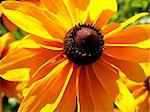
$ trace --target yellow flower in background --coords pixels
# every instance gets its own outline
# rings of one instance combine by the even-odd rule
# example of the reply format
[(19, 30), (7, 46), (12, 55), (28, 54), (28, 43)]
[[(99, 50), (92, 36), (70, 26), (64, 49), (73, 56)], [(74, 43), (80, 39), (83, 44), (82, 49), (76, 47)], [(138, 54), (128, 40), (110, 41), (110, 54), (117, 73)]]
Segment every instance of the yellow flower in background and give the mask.
[[(24, 88), (26, 83), (22, 84), (21, 80), (20, 80), (22, 76), (20, 75), (24, 75), (20, 72), (21, 73), (17, 72), (16, 72), (15, 76), (17, 77), (15, 77), (13, 76), (14, 79), (12, 79), (12, 75), (14, 75), (10, 70), (8, 74), (7, 72), (7, 75), (3, 74), (4, 75), (0, 74), (0, 98), (3, 98), (1, 97), (6, 96), (10, 98), (10, 97), (13, 98), (17, 98), (20, 102), (23, 98), (22, 93), (23, 88)], [(14, 41), (14, 37), (11, 33), (7, 33), (3, 35), (0, 38), (0, 60), (4, 58), (9, 52), (10, 54), (10, 51), (14, 50), (16, 48), (13, 44), (13, 47), (10, 48), (11, 44), (9, 47), (7, 44), (12, 43), (12, 44), (16, 43), (12, 41)], [(22, 79), (22, 81), (26, 81), (29, 80), (29, 77), (27, 77), (27, 74), (25, 74)], [(0, 99), (0, 109), (2, 112), (2, 99)], [(26, 70), (23, 71), (23, 68), (22, 70), (23, 74)], [(19, 76), (19, 82), (17, 79)], [(26, 80), (25, 78), (26, 75)], [(29, 72), (29, 69), (28, 70)]]
[(126, 86), (122, 81), (123, 80), (117, 80), (117, 83), (119, 87), (119, 93), (116, 97), (116, 99), (114, 103), (116, 105), (116, 109), (115, 107), (114, 112), (138, 112), (138, 109), (135, 98), (133, 96)]
[(3, 35), (0, 37), (0, 59), (1, 59), (7, 54), (8, 48), (6, 45), (6, 44), (11, 42), (15, 40), (13, 35), (11, 33), (7, 33)]
[(115, 0), (108, 1), (100, 0), (81, 0), (77, 2), (74, 0), (42, 0), (43, 8), (20, 2), (3, 2), (1, 5), (2, 11), (8, 19), (16, 25), (29, 33), (28, 38), (22, 41), (22, 46), (1, 60), (0, 65), (0, 74), (6, 74), (13, 69), (21, 70), (21, 68), (31, 67), (30, 75), (29, 90), (19, 109), (20, 112), (39, 111), (75, 111), (76, 107), (78, 111), (113, 111), (113, 103), (119, 91), (116, 81), (118, 78), (118, 70), (122, 71), (131, 79), (137, 81), (142, 81), (146, 79), (143, 69), (139, 66), (138, 62), (145, 62), (149, 61), (149, 48), (141, 48), (138, 43), (150, 38), (150, 25), (137, 25), (126, 28), (126, 26), (143, 16), (149, 15), (146, 13), (141, 13), (134, 16), (122, 23), (114, 23), (106, 24), (115, 14), (117, 10), (117, 4)]
[(149, 94), (150, 90), (150, 63), (143, 63), (141, 64), (140, 64), (144, 70), (146, 78), (143, 82), (138, 82), (132, 81), (127, 78), (124, 76), (123, 75), (122, 79), (128, 88), (131, 92), (135, 99), (136, 103), (138, 107), (139, 112), (148, 112), (149, 110), (150, 98)]

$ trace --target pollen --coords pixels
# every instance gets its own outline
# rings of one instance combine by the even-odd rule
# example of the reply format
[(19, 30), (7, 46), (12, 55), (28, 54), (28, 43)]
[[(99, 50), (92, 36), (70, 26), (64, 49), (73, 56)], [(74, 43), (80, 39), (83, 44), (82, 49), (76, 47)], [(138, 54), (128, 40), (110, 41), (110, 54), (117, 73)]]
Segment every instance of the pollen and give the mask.
[(90, 64), (94, 62), (99, 59), (102, 54), (102, 53), (104, 49), (104, 42), (103, 37), (101, 33), (95, 26), (87, 24), (78, 24), (69, 30), (65, 36), (64, 43), (64, 52), (65, 54), (68, 58), (69, 59), (76, 64)]

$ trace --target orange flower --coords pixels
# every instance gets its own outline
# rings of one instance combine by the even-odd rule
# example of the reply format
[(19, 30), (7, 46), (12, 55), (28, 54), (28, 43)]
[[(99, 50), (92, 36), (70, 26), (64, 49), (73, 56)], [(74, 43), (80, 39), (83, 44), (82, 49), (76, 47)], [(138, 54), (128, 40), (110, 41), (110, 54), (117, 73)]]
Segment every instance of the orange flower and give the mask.
[(128, 20), (120, 24), (118, 23), (111, 23), (107, 25), (106, 24), (109, 20), (114, 15), (117, 10), (117, 5), (116, 0), (107, 1), (101, 0), (98, 1), (94, 0), (81, 0), (77, 2), (74, 0), (66, 0), (62, 1), (58, 0), (42, 0), (44, 7), (43, 9), (29, 4), (18, 2), (3, 2), (1, 7), (4, 14), (15, 24), (30, 34), (28, 38), (24, 40), (21, 47), (1, 60), (0, 65), (1, 63), (0, 72), (3, 74), (12, 69), (18, 69), (24, 67), (30, 67), (31, 69), (30, 73), (31, 77), (29, 84), (32, 84), (26, 94), (27, 95), (21, 104), (19, 110), (20, 112), (37, 111), (75, 111), (76, 108), (79, 111), (113, 111), (113, 102), (118, 92), (118, 88), (116, 81), (118, 78), (118, 69), (126, 73), (127, 77), (136, 81), (141, 81), (145, 80), (143, 69), (139, 66), (138, 62), (144, 62), (149, 61), (148, 55), (149, 49), (140, 48), (140, 47), (137, 43), (146, 40), (150, 37), (150, 25), (137, 25), (126, 28), (125, 27), (139, 18), (149, 14), (147, 13), (141, 13), (134, 16)]

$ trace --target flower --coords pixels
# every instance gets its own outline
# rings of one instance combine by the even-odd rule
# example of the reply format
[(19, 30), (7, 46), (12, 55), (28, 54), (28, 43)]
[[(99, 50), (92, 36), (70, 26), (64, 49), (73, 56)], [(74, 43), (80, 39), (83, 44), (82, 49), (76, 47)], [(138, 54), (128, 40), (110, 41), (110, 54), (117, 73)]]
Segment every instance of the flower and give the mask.
[(125, 77), (123, 77), (124, 82), (131, 92), (135, 99), (136, 103), (138, 107), (139, 112), (147, 112), (149, 109), (149, 103), (150, 99), (149, 99), (150, 83), (150, 77), (149, 73), (150, 75), (149, 66), (150, 63), (143, 63), (139, 65), (143, 66), (141, 67), (144, 68), (146, 79), (142, 82), (138, 82), (132, 81), (129, 79)]
[(126, 86), (122, 81), (121, 79), (116, 81), (118, 82), (117, 83), (119, 87), (119, 94), (117, 95), (114, 103), (116, 108), (115, 107), (114, 112), (138, 112), (138, 110), (135, 98), (133, 96), (129, 90)]
[[(2, 97), (5, 96), (10, 97), (14, 97), (18, 99), (20, 102), (23, 98), (22, 93), (21, 93), (24, 87), (25, 83), (24, 82), (24, 86), (22, 83), (20, 79), (21, 79), (21, 75), (22, 75), (20, 71), (20, 75), (18, 72), (18, 76), (15, 77), (13, 76), (14, 80), (10, 77), (15, 74), (14, 73), (13, 71), (10, 71), (5, 74), (0, 74), (0, 111), (2, 111)], [(7, 33), (3, 35), (0, 38), (0, 61), (3, 58), (12, 51), (15, 47), (13, 44), (17, 43), (14, 41), (14, 37), (11, 33)], [(23, 80), (25, 81), (25, 77), (27, 81), (28, 79), (29, 81), (29, 76), (27, 80), (27, 74), (25, 69), (23, 70), (22, 68), (22, 72), (25, 72), (25, 74), (22, 79)], [(11, 42), (12, 42), (10, 46), (6, 45)], [(19, 81), (17, 80), (18, 78), (19, 76)], [(29, 67), (28, 70), (29, 72)]]
[[(1, 6), (3, 13), (16, 25), (30, 34), (27, 40), (22, 41), (23, 46), (18, 49), (0, 61), (1, 66), (0, 71), (2, 74), (12, 69), (18, 69), (24, 67), (31, 67), (30, 75), (31, 79), (29, 83), (29, 88), (25, 98), (22, 102), (19, 109), (20, 112), (37, 111), (75, 111), (76, 108), (79, 111), (113, 111), (113, 102), (118, 92), (118, 87), (116, 81), (118, 78), (118, 70), (122, 71), (131, 79), (137, 81), (141, 81), (145, 80), (143, 69), (139, 66), (138, 62), (144, 62), (149, 61), (148, 55), (149, 49), (140, 48), (136, 43), (149, 39), (150, 35), (149, 28), (150, 30), (150, 25), (137, 25), (126, 28), (125, 27), (140, 17), (148, 15), (148, 13), (141, 13), (134, 16), (122, 23), (114, 23), (106, 24), (115, 13), (117, 10), (117, 4), (115, 0), (108, 1), (100, 0), (81, 0), (77, 2), (74, 0), (62, 0), (64, 1), (56, 0), (42, 0), (43, 8), (20, 2), (3, 2)], [(137, 75), (136, 77), (133, 73)]]

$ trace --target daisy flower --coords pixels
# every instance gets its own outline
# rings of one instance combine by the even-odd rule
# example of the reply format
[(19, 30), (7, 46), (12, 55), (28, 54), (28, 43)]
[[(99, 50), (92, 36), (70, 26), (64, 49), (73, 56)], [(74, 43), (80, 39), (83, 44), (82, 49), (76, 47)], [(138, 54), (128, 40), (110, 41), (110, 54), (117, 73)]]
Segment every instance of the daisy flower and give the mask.
[[(150, 99), (149, 95), (150, 87), (150, 70), (149, 72), (150, 63), (143, 63), (141, 64), (140, 64), (144, 70), (145, 72), (146, 79), (142, 82), (138, 82), (127, 79), (129, 78), (123, 77), (122, 79), (123, 81), (131, 92), (135, 99), (136, 103), (138, 107), (139, 112), (148, 112), (149, 110)], [(123, 74), (122, 72), (121, 74)]]
[(74, 0), (41, 0), (43, 8), (20, 2), (3, 2), (1, 5), (2, 11), (8, 19), (16, 25), (30, 34), (27, 40), (22, 43), (23, 46), (1, 60), (0, 65), (1, 63), (0, 72), (3, 74), (12, 69), (18, 69), (24, 67), (31, 67), (30, 76), (29, 88), (27, 93), (19, 108), (19, 112), (32, 112), (41, 111), (41, 112), (62, 111), (113, 111), (113, 103), (119, 91), (116, 81), (118, 78), (118, 70), (123, 71), (127, 76), (129, 78), (136, 81), (141, 81), (145, 80), (144, 72), (138, 63), (141, 62), (145, 62), (149, 61), (149, 49), (144, 49), (136, 44), (140, 42), (149, 39), (150, 35), (150, 25), (137, 25), (125, 28), (131, 23), (140, 18), (149, 14), (144, 12), (136, 15), (130, 18), (126, 21), (122, 23), (114, 23), (106, 24), (115, 14), (117, 11), (117, 5), (116, 0), (107, 1), (101, 0), (79, 0), (78, 2)]
[[(18, 98), (18, 99), (20, 102), (23, 98), (22, 93), (21, 93), (24, 87), (25, 87), (25, 83), (22, 83), (21, 81), (21, 77), (22, 77), (22, 81), (24, 81), (29, 80), (29, 76), (26, 75), (29, 73), (25, 72), (28, 70), (29, 72), (29, 68), (25, 69), (22, 69), (22, 73), (21, 72), (16, 75), (15, 75), (16, 77), (13, 76), (13, 79), (12, 76), (14, 73), (13, 71), (10, 71), (5, 74), (0, 74), (0, 111), (2, 111), (2, 97), (5, 96), (13, 98)], [(3, 35), (0, 38), (0, 60), (4, 58), (9, 52), (15, 48), (15, 42), (13, 42), (11, 41), (14, 41), (14, 37), (11, 33), (7, 33)], [(11, 44), (10, 46), (6, 45), (9, 43), (12, 42)], [(17, 80), (19, 77), (19, 81)], [(23, 78), (22, 76), (20, 75), (23, 75)], [(16, 70), (15, 71), (16, 73)]]
[(117, 82), (119, 89), (119, 93), (116, 97), (115, 102), (114, 101), (115, 107), (114, 112), (138, 112), (138, 110), (135, 98), (134, 97), (127, 87), (126, 86), (122, 81), (121, 79), (119, 80), (117, 80)]

